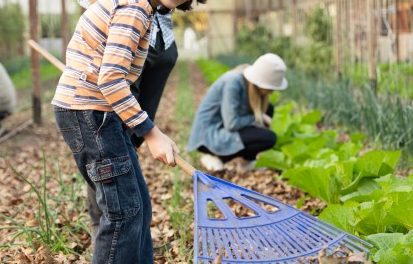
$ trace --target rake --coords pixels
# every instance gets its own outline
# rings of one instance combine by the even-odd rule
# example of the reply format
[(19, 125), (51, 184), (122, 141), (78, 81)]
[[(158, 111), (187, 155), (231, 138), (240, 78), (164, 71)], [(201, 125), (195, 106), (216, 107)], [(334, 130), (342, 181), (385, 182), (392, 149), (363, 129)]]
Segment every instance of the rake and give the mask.
[[(195, 213), (194, 244), (194, 263), (210, 263), (219, 258), (222, 259), (222, 263), (305, 263), (305, 258), (317, 256), (320, 251), (325, 250), (329, 254), (339, 247), (347, 248), (354, 253), (363, 253), (368, 256), (371, 245), (364, 241), (333, 226), (323, 222), (318, 219), (270, 197), (198, 171), (180, 157), (176, 157), (177, 164), (187, 173), (193, 176), (193, 182)], [(231, 205), (238, 205), (246, 208), (253, 212), (250, 216), (240, 217), (231, 209)], [(208, 213), (213, 207), (222, 214), (221, 218), (212, 217)]]

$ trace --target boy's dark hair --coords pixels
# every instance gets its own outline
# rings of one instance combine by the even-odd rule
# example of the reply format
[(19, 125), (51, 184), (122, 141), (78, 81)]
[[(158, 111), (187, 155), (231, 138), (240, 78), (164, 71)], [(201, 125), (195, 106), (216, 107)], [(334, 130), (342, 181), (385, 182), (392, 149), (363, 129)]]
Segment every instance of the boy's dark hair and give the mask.
[[(177, 5), (177, 9), (184, 11), (188, 11), (193, 9), (192, 5), (194, 1), (195, 0), (188, 0), (188, 1), (178, 6)], [(205, 4), (208, 1), (206, 0), (196, 0), (197, 3)]]
[[(194, 1), (195, 0), (188, 0), (188, 1), (176, 7), (178, 9), (182, 11), (188, 11), (193, 9), (192, 5)], [(167, 14), (171, 12), (171, 10), (165, 7), (161, 6), (159, 6), (157, 12), (161, 14), (163, 14), (161, 15)], [(205, 4), (208, 1), (206, 0), (196, 0), (197, 3)]]

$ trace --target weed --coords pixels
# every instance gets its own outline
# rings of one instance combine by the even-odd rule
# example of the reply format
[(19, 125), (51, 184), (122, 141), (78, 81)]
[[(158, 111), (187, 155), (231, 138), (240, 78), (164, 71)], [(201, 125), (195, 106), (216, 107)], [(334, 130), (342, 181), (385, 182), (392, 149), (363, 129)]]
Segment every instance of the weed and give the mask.
[[(178, 243), (179, 255), (188, 263), (192, 260), (193, 250), (188, 245), (192, 243), (193, 235), (191, 228), (193, 221), (192, 200), (182, 195), (187, 190), (191, 190), (192, 181), (191, 177), (187, 175), (182, 175), (183, 171), (177, 168), (173, 170), (173, 185), (172, 198), (167, 201), (167, 207), (170, 214), (172, 228), (177, 231), (176, 236)], [(186, 63), (178, 63), (177, 68), (179, 75), (179, 82), (177, 86), (177, 99), (175, 116), (179, 118), (175, 123), (179, 132), (176, 139), (176, 142), (180, 149), (184, 149), (185, 147), (189, 132), (188, 128), (194, 116), (194, 105), (193, 94), (190, 82), (189, 81), (189, 65)]]
[[(18, 219), (18, 209), (14, 215), (9, 215), (1, 214), (0, 217), (6, 225), (0, 227), (2, 229), (13, 230), (10, 234), (9, 244), (2, 247), (10, 247), (18, 245), (22, 240), (24, 245), (36, 249), (39, 244), (46, 246), (53, 252), (61, 252), (65, 254), (80, 254), (83, 247), (74, 247), (72, 243), (67, 242), (72, 241), (80, 242), (75, 239), (80, 233), (87, 233), (87, 227), (85, 218), (83, 202), (77, 198), (82, 185), (81, 180), (79, 175), (74, 176), (71, 180), (71, 184), (65, 182), (57, 162), (56, 165), (58, 179), (56, 179), (59, 189), (58, 193), (52, 196), (48, 189), (48, 184), (53, 183), (53, 179), (47, 170), (47, 164), (45, 155), (43, 153), (43, 171), (40, 179), (40, 183), (36, 183), (28, 179), (24, 175), (9, 164), (10, 167), (16, 176), (30, 187), (29, 195), (35, 196), (35, 202), (31, 206), (38, 209), (33, 215), (34, 219)], [(71, 210), (74, 217), (68, 215)], [(14, 242), (19, 239), (18, 243)]]

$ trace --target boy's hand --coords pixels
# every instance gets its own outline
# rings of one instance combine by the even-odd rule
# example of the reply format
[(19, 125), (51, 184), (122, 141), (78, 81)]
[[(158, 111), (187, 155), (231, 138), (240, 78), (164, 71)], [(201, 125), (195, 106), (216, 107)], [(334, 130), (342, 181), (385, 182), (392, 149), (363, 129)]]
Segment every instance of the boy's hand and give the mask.
[(179, 153), (178, 147), (176, 145), (169, 137), (163, 134), (156, 126), (144, 136), (146, 142), (153, 157), (167, 165), (174, 166), (176, 165), (174, 155), (174, 153)]
[(263, 120), (264, 124), (266, 127), (270, 127), (270, 126), (272, 122), (272, 118), (266, 114), (263, 114)]

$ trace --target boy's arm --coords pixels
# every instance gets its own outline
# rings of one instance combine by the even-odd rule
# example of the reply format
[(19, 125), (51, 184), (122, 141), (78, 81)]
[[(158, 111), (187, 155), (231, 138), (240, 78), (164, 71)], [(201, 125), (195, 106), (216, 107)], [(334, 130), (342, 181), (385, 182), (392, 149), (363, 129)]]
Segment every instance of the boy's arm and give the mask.
[(142, 136), (152, 129), (154, 125), (148, 117), (147, 113), (142, 110), (138, 102), (131, 92), (126, 78), (132, 66), (132, 62), (137, 57), (140, 61), (139, 65), (133, 65), (141, 70), (144, 62), (146, 58), (144, 54), (146, 47), (139, 47), (140, 40), (144, 37), (150, 23), (148, 14), (142, 5), (143, 1), (133, 4), (120, 7), (116, 10), (109, 28), (106, 45), (99, 74), (98, 85), (107, 102), (111, 105), (113, 109), (128, 127), (130, 127), (137, 136)]

